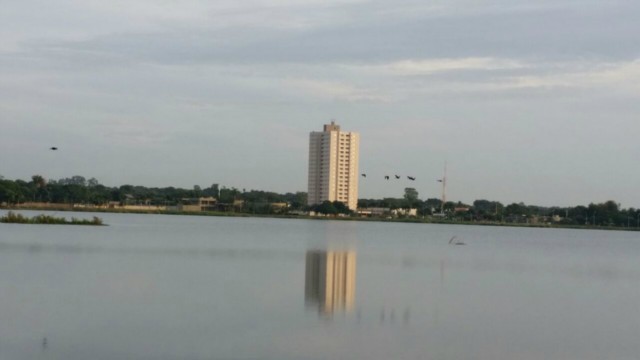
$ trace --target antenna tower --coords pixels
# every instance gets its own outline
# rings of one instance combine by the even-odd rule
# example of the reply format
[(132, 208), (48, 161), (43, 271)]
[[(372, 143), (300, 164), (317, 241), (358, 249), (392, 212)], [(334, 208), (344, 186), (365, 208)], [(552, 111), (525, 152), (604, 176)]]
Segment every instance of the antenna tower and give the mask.
[(442, 182), (442, 195), (441, 210), (441, 214), (444, 215), (444, 207), (446, 200), (446, 191), (447, 171), (447, 163), (445, 160), (444, 171), (444, 175), (441, 182)]

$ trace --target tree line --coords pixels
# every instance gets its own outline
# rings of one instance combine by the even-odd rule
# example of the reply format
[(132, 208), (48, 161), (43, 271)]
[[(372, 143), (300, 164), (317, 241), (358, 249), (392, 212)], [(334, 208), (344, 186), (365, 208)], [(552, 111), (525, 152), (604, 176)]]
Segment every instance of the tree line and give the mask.
[[(48, 180), (39, 175), (33, 175), (29, 181), (21, 180), (8, 180), (0, 176), (0, 204), (10, 205), (28, 202), (38, 202), (72, 204), (105, 205), (112, 202), (120, 204), (168, 206), (176, 205), (187, 199), (202, 197), (215, 197), (219, 203), (232, 205), (229, 209), (247, 213), (266, 214), (299, 211), (311, 211), (331, 215), (340, 214), (353, 215), (346, 205), (337, 201), (307, 206), (307, 193), (301, 192), (280, 194), (275, 192), (241, 189), (213, 184), (204, 188), (196, 185), (191, 189), (168, 187), (163, 188), (128, 185), (113, 187), (103, 185), (95, 178), (86, 178), (78, 175), (56, 180)], [(617, 227), (640, 227), (640, 209), (629, 208), (623, 209), (616, 201), (566, 207), (545, 207), (521, 203), (503, 204), (499, 201), (483, 200), (476, 200), (471, 204), (448, 201), (443, 204), (441, 200), (436, 198), (420, 199), (417, 191), (413, 188), (405, 188), (404, 196), (400, 198), (362, 199), (358, 201), (358, 208), (370, 208), (397, 209), (416, 208), (419, 217), (436, 216), (458, 221), (512, 222), (521, 223), (537, 221), (558, 223), (566, 225), (608, 226)], [(286, 203), (285, 207), (274, 207), (273, 203)]]
[(476, 200), (471, 204), (449, 201), (443, 203), (441, 199), (433, 198), (422, 200), (418, 198), (418, 192), (412, 188), (405, 188), (404, 198), (360, 199), (358, 203), (358, 208), (380, 208), (389, 209), (416, 208), (419, 216), (440, 216), (447, 219), (459, 221), (501, 222), (517, 223), (550, 222), (566, 225), (606, 226), (615, 227), (640, 227), (640, 209), (630, 208), (624, 209), (616, 202), (612, 200), (601, 203), (591, 203), (586, 206), (581, 205), (564, 207), (554, 206), (548, 207), (533, 205), (527, 205), (521, 202), (505, 205), (498, 201), (493, 201), (484, 199)]
[(303, 209), (306, 205), (306, 193), (301, 192), (281, 194), (269, 191), (238, 189), (234, 187), (219, 186), (217, 183), (205, 188), (196, 185), (191, 189), (187, 189), (172, 187), (150, 187), (130, 185), (122, 185), (118, 187), (111, 187), (100, 184), (98, 180), (94, 178), (87, 179), (78, 175), (57, 180), (47, 180), (39, 175), (33, 175), (30, 181), (20, 180), (9, 180), (0, 177), (0, 204), (12, 205), (28, 202), (38, 202), (68, 204), (83, 204), (99, 206), (103, 206), (114, 202), (120, 205), (174, 206), (188, 199), (203, 197), (214, 197), (222, 204), (240, 204), (232, 209), (252, 213), (271, 213), (276, 211), (271, 204), (278, 203), (287, 203), (289, 209)]

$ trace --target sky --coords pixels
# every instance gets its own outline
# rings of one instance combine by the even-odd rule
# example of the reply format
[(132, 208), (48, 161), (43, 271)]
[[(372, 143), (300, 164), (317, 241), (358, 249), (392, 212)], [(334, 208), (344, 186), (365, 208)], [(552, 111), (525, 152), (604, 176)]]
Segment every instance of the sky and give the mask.
[[(416, 187), (421, 198), (440, 197), (439, 179), (447, 162), (447, 199), (472, 203), (476, 198), (541, 205), (577, 205), (614, 200), (624, 207), (640, 207), (640, 117), (640, 41), (640, 2), (619, 0), (441, 0), (284, 0), (280, 1), (130, 0), (28, 0), (16, 1), (0, 0), (0, 175), (8, 179), (28, 179), (36, 173), (53, 180), (78, 174), (112, 187), (127, 184), (148, 186), (207, 187), (214, 183), (229, 187), (286, 192), (307, 191), (308, 135), (333, 119), (345, 130), (361, 133), (360, 170), (369, 175), (360, 182), (360, 198), (402, 197), (405, 187)], [(415, 175), (416, 181), (383, 181), (386, 174)]]

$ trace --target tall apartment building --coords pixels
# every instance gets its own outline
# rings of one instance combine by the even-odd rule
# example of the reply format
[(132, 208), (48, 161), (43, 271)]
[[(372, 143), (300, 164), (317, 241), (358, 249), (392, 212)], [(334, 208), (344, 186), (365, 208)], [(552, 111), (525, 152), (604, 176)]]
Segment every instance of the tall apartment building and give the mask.
[(352, 210), (357, 210), (358, 194), (358, 188), (359, 134), (354, 132), (343, 132), (334, 121), (324, 126), (323, 132), (310, 132), (309, 153), (308, 205), (319, 204), (327, 200), (332, 202), (336, 200), (342, 202)]
[(329, 315), (333, 313), (337, 310), (343, 310), (347, 311), (351, 310), (354, 304), (355, 294), (356, 272), (356, 256), (355, 252), (349, 251), (308, 251), (306, 255), (305, 288), (305, 301), (307, 305), (316, 306), (320, 313)]

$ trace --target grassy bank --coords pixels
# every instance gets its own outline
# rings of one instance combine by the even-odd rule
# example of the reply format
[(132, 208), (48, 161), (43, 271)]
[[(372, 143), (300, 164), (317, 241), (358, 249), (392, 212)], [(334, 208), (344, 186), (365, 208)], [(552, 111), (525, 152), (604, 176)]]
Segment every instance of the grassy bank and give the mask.
[(56, 217), (42, 214), (30, 218), (21, 214), (17, 214), (11, 211), (10, 211), (4, 216), (0, 217), (0, 222), (5, 223), (32, 224), (44, 224), (77, 225), (105, 225), (102, 220), (102, 219), (94, 216), (92, 219), (82, 219), (72, 218), (69, 220), (63, 217)]
[[(221, 212), (217, 211), (187, 212), (152, 210), (104, 209), (103, 208), (62, 208), (58, 209), (46, 209), (50, 211), (71, 212), (115, 213), (126, 214), (156, 214), (163, 215), (196, 216), (235, 217), (271, 218), (288, 219), (302, 219), (322, 221), (329, 220), (402, 223), (440, 224), (455, 225), (466, 225), (487, 226), (510, 227), (545, 228), (566, 229), (601, 230), (634, 231), (640, 231), (639, 227), (621, 227), (566, 224), (526, 223), (495, 222), (493, 221), (460, 221), (437, 218), (392, 218), (392, 219), (376, 217), (369, 218), (365, 217), (336, 217), (312, 216), (285, 214), (257, 214), (238, 212)], [(44, 210), (35, 208), (31, 209), (26, 207), (19, 210)], [(92, 222), (94, 220), (80, 220), (71, 218), (76, 221)], [(88, 225), (101, 225), (92, 223)]]

